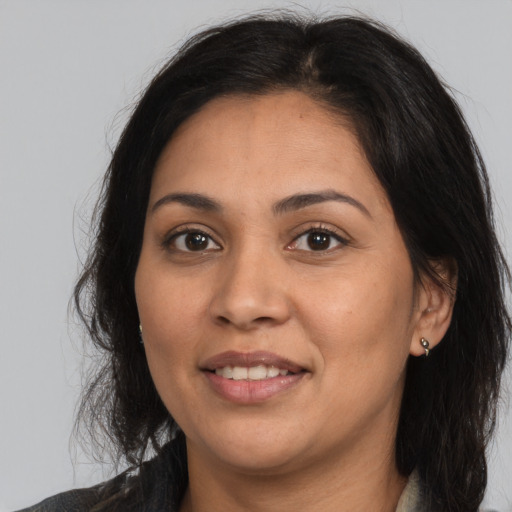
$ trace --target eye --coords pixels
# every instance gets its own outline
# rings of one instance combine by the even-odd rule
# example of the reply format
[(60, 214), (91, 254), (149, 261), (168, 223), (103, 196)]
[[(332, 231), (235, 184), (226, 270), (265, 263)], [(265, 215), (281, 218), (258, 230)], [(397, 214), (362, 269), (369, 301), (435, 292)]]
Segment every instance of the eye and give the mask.
[(323, 228), (312, 228), (299, 236), (287, 247), (290, 249), (304, 251), (313, 251), (317, 252), (326, 251), (339, 247), (347, 245), (348, 241), (339, 235), (330, 230)]
[(177, 251), (188, 252), (202, 252), (218, 250), (221, 248), (209, 235), (201, 231), (195, 230), (189, 230), (172, 235), (166, 243), (166, 245)]

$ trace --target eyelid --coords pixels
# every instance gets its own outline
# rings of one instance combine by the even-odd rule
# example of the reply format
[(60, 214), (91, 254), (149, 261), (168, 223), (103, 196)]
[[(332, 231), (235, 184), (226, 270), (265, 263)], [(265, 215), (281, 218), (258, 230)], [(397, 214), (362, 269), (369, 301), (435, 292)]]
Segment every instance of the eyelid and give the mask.
[[(315, 225), (311, 225), (305, 229), (301, 229), (294, 237), (291, 243), (287, 245), (287, 249), (294, 250), (291, 245), (296, 243), (301, 237), (306, 236), (312, 233), (323, 233), (332, 237), (338, 241), (340, 246), (344, 247), (350, 244), (351, 240), (344, 232), (334, 227), (329, 227), (322, 223), (319, 223)], [(305, 252), (310, 252), (320, 254), (329, 252), (334, 250), (336, 248), (327, 248), (329, 249), (316, 251), (312, 249), (310, 250), (296, 249)]]
[[(213, 250), (220, 250), (224, 247), (217, 241), (217, 237), (211, 233), (209, 229), (203, 226), (200, 227), (195, 224), (184, 224), (173, 228), (164, 236), (161, 244), (165, 250), (173, 250), (184, 253), (194, 253), (209, 252), (213, 249), (202, 251), (189, 251), (172, 247), (173, 241), (180, 236), (192, 233), (199, 233), (205, 236), (218, 247)], [(309, 224), (307, 228), (301, 226), (295, 230), (296, 234), (293, 236), (293, 240), (285, 248), (289, 250), (297, 250), (291, 246), (297, 242), (301, 237), (306, 236), (311, 233), (323, 233), (334, 238), (339, 243), (338, 245), (342, 247), (349, 245), (352, 242), (349, 236), (338, 228), (326, 225), (323, 223), (317, 223), (315, 224)], [(314, 251), (313, 249), (309, 250), (299, 249), (303, 252), (322, 253), (333, 251), (336, 248), (327, 248), (329, 249)]]
[(182, 253), (192, 253), (196, 252), (200, 254), (204, 252), (209, 252), (212, 250), (210, 249), (203, 251), (186, 251), (172, 247), (172, 243), (180, 236), (192, 233), (199, 233), (209, 238), (218, 248), (214, 250), (219, 250), (223, 248), (221, 244), (217, 240), (205, 227), (199, 227), (193, 224), (183, 224), (172, 229), (163, 237), (162, 244), (163, 248), (167, 250), (173, 250)]

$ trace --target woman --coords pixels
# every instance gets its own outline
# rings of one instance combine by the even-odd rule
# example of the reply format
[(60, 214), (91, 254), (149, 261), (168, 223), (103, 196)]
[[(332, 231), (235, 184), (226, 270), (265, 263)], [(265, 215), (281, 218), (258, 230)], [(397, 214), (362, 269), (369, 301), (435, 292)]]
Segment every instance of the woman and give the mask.
[(379, 24), (354, 17), (317, 21), (289, 18), (251, 18), (208, 30), (189, 41), (151, 83), (136, 108), (113, 155), (100, 204), (97, 242), (75, 292), (77, 307), (96, 345), (109, 356), (84, 396), (81, 413), (91, 429), (101, 426), (131, 469), (103, 485), (62, 494), (28, 510), (175, 510), (179, 512), (225, 510), (476, 511), (486, 487), (485, 446), (492, 432), (501, 375), (507, 355), (510, 321), (503, 300), (508, 271), (494, 233), (489, 187), (483, 162), (458, 108), (421, 55)]

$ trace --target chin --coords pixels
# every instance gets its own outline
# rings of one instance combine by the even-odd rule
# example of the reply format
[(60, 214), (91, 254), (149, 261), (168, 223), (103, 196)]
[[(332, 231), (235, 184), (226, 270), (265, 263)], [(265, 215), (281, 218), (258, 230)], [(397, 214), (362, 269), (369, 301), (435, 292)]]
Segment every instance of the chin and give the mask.
[(294, 437), (290, 431), (288, 436), (268, 429), (259, 432), (249, 428), (236, 433), (230, 433), (229, 439), (224, 435), (219, 435), (217, 440), (211, 439), (209, 443), (203, 438), (202, 448), (189, 439), (188, 445), (192, 444), (201, 450), (205, 449), (209, 451), (210, 457), (214, 457), (222, 464), (235, 468), (242, 473), (255, 474), (261, 473), (268, 474), (276, 474), (288, 467), (292, 466), (304, 451), (300, 440), (296, 438), (296, 428)]
[(291, 453), (287, 450), (268, 448), (263, 450), (259, 449), (251, 450), (244, 449), (238, 450), (231, 450), (227, 453), (222, 453), (223, 463), (235, 469), (239, 472), (254, 475), (274, 475), (286, 472), (288, 468), (292, 467), (297, 457), (297, 453)]

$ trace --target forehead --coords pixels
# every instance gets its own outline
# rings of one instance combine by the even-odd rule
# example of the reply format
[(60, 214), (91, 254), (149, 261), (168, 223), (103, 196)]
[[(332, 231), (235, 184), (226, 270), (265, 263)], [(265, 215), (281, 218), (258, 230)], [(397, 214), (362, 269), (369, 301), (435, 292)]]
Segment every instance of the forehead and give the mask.
[(254, 149), (257, 145), (266, 144), (267, 148), (266, 154), (270, 154), (273, 149), (291, 144), (300, 145), (301, 152), (295, 151), (297, 158), (304, 157), (308, 151), (314, 152), (317, 159), (319, 150), (329, 151), (330, 133), (337, 128), (347, 132), (342, 142), (338, 133), (333, 133), (337, 145), (343, 142), (344, 146), (350, 145), (352, 150), (360, 152), (360, 146), (349, 119), (341, 114), (337, 114), (300, 91), (283, 91), (261, 95), (234, 95), (216, 98), (210, 101), (178, 127), (162, 154), (159, 163), (178, 145), (183, 146), (210, 149), (209, 144), (222, 142), (240, 151)]
[(264, 188), (269, 195), (286, 195), (304, 190), (336, 187), (361, 189), (370, 188), (387, 204), (385, 195), (369, 164), (350, 123), (346, 117), (334, 113), (305, 94), (297, 91), (288, 91), (258, 96), (232, 96), (213, 99), (180, 126), (165, 148), (157, 164), (153, 180), (153, 189), (202, 189), (207, 194), (212, 186), (220, 191), (224, 188), (243, 190), (249, 188)]

